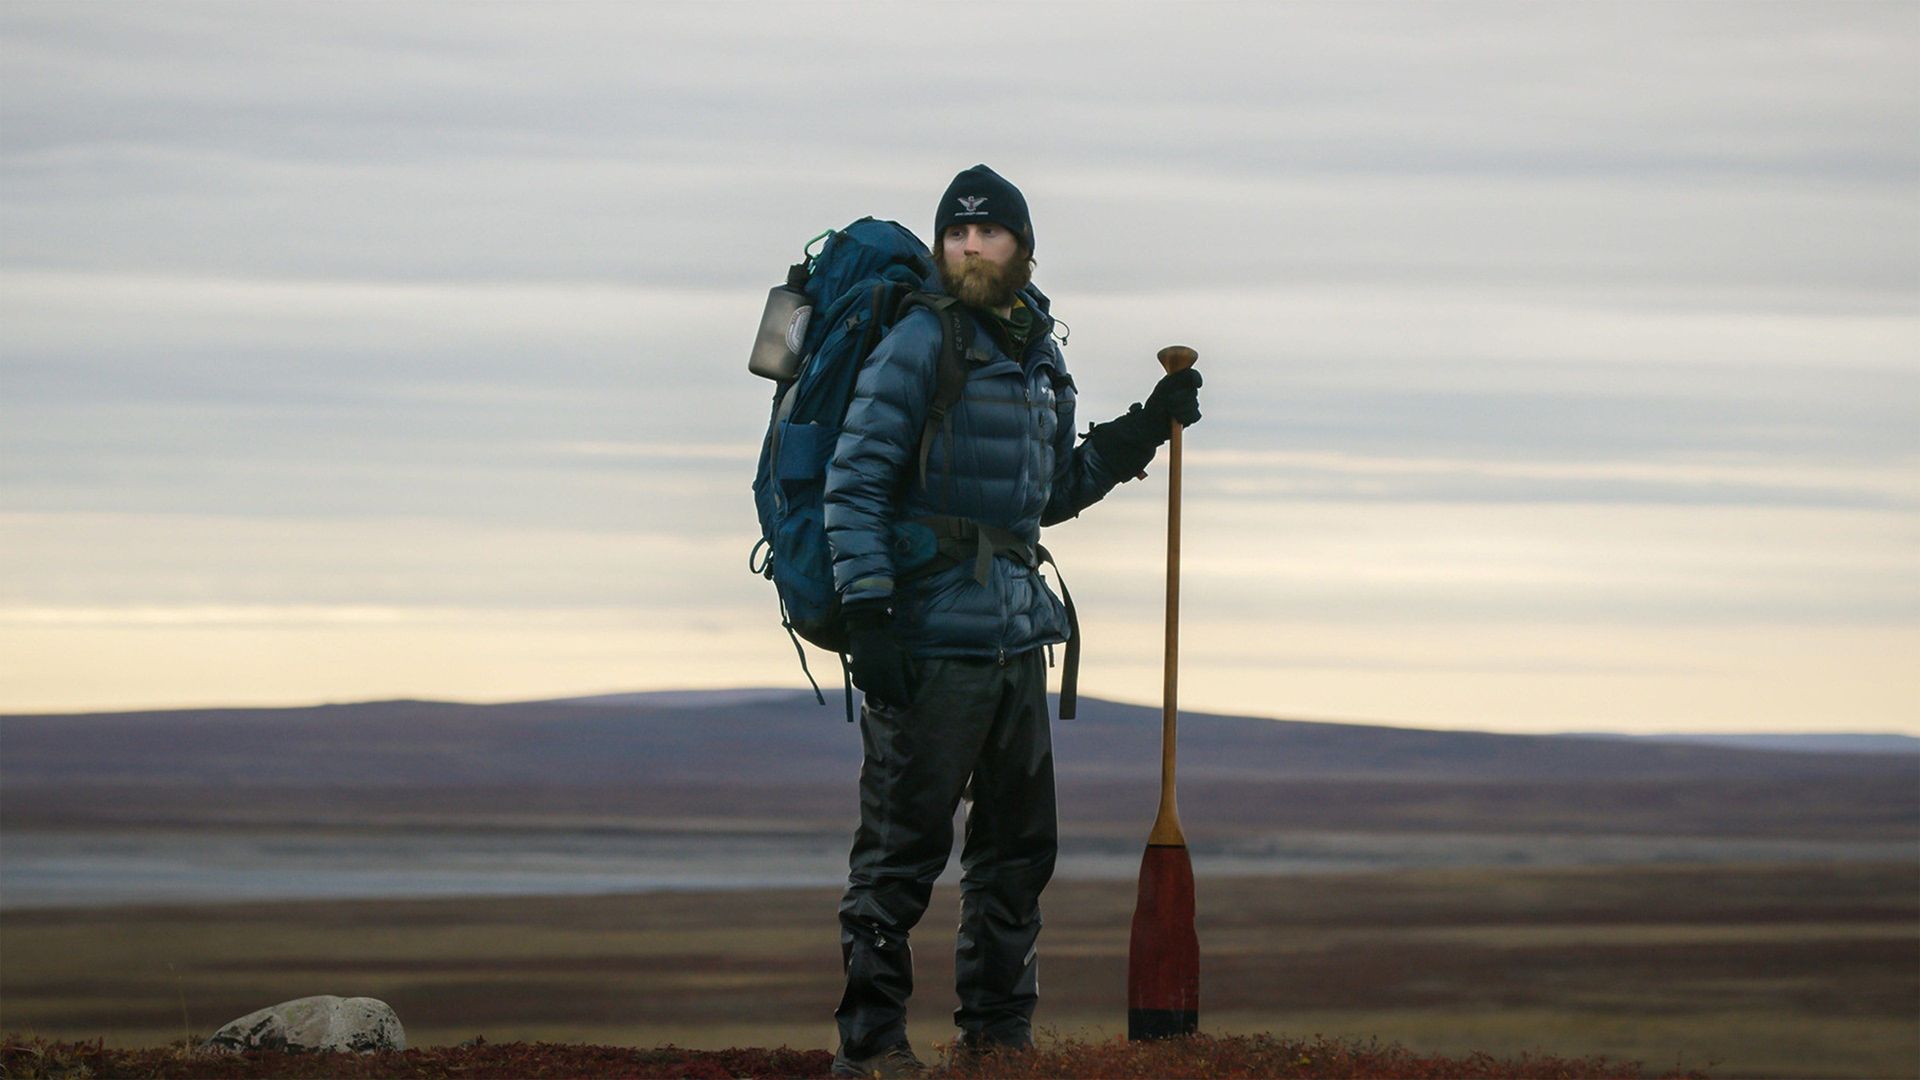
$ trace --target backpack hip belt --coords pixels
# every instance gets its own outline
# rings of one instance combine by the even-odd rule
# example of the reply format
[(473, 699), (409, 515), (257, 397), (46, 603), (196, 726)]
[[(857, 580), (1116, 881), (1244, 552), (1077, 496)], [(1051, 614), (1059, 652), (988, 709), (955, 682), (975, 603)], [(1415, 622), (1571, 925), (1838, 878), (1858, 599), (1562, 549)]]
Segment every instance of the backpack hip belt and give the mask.
[(909, 580), (959, 564), (972, 563), (974, 580), (983, 586), (988, 585), (992, 559), (997, 555), (1012, 558), (1030, 569), (1036, 569), (1043, 563), (1051, 564), (1059, 582), (1068, 619), (1069, 633), (1061, 682), (1059, 713), (1062, 720), (1075, 718), (1077, 710), (1077, 677), (1081, 640), (1075, 607), (1057, 562), (1043, 545), (1027, 541), (1008, 530), (969, 519), (944, 515), (930, 515), (914, 519), (912, 523), (926, 528), (934, 534), (938, 557), (899, 576), (897, 580)]

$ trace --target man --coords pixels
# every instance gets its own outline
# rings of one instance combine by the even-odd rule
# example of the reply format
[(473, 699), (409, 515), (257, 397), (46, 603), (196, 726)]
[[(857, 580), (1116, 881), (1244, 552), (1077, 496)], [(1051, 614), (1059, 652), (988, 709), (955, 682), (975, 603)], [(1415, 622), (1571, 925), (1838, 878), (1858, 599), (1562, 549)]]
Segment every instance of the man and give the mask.
[(942, 341), (941, 313), (915, 308), (879, 343), (861, 370), (826, 479), (824, 515), (848, 635), (850, 676), (863, 692), (860, 820), (850, 856), (849, 885), (839, 908), (846, 989), (836, 1013), (841, 1041), (835, 1075), (911, 1076), (924, 1072), (907, 1039), (904, 1010), (913, 985), (909, 936), (952, 852), (955, 807), (967, 799), (956, 973), (960, 1056), (998, 1047), (1029, 1047), (1037, 987), (1038, 897), (1053, 873), (1058, 835), (1043, 648), (1068, 640), (1068, 615), (1036, 568), (1038, 529), (1072, 518), (1143, 468), (1170, 436), (1170, 423), (1198, 421), (1196, 370), (1164, 376), (1144, 404), (1074, 440), (1074, 387), (1052, 335), (1048, 300), (1029, 284), (1035, 235), (1023, 194), (984, 164), (956, 175), (935, 212), (934, 257), (944, 291), (964, 305), (965, 393), (933, 429), (928, 427)]

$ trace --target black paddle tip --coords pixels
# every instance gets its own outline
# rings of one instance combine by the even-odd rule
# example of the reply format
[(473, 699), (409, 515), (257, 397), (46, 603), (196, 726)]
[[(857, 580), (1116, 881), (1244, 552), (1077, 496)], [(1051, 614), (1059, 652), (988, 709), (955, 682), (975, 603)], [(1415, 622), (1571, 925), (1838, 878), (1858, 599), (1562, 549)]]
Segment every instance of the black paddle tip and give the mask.
[(1176, 1010), (1129, 1008), (1128, 1013), (1128, 1037), (1130, 1041), (1160, 1039), (1193, 1035), (1198, 1031), (1198, 1010)]

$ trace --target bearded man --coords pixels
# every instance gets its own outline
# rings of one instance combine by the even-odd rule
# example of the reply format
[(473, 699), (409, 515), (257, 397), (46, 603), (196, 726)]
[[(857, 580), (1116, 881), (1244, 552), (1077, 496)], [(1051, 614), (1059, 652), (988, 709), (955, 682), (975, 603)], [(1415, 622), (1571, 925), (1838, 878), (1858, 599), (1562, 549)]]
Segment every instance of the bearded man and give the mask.
[(1046, 676), (1052, 645), (1069, 641), (1071, 619), (1040, 571), (1039, 528), (1069, 520), (1141, 471), (1170, 435), (1172, 421), (1195, 424), (1200, 376), (1193, 368), (1162, 377), (1143, 405), (1074, 439), (1075, 387), (1054, 337), (1048, 299), (1030, 284), (1035, 234), (1022, 192), (983, 164), (957, 174), (936, 209), (934, 258), (943, 290), (962, 305), (965, 392), (933, 430), (928, 428), (943, 338), (942, 312), (918, 307), (902, 317), (863, 365), (825, 481), (824, 516), (848, 638), (848, 668), (864, 695), (860, 724), (865, 756), (847, 889), (839, 908), (846, 991), (835, 1013), (841, 1040), (832, 1071), (839, 1076), (916, 1076), (925, 1072), (906, 1035), (905, 1008), (913, 987), (909, 939), (952, 852), (955, 808), (967, 801), (955, 973), (959, 1002), (952, 1058), (1032, 1045), (1031, 1020), (1038, 996), (1039, 896), (1055, 870), (1057, 821)]

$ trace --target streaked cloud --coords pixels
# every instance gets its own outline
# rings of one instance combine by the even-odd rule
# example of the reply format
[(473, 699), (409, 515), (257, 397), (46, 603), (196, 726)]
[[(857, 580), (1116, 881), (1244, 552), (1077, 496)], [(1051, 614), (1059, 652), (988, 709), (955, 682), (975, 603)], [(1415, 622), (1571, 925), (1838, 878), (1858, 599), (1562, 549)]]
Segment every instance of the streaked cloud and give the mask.
[[(1904, 665), (1920, 621), (1920, 309), (1920, 10), (1909, 3), (977, 6), (1020, 32), (956, 49), (947, 9), (712, 5), (75, 5), (15, 1), (0, 14), (0, 537), (0, 656), (0, 708), (434, 694), (461, 698), (796, 681), (768, 584), (743, 571), (756, 530), (747, 490), (772, 387), (743, 371), (763, 292), (819, 229), (873, 213), (923, 229), (951, 172), (986, 159), (1023, 185), (1037, 218), (1041, 280), (1067, 324), (1084, 428), (1146, 395), (1161, 344), (1200, 348), (1206, 418), (1187, 442), (1186, 684), (1193, 705), (1481, 727), (1916, 727)], [(1146, 700), (1156, 693), (1162, 464), (1048, 537), (1088, 613), (1088, 691)]]

